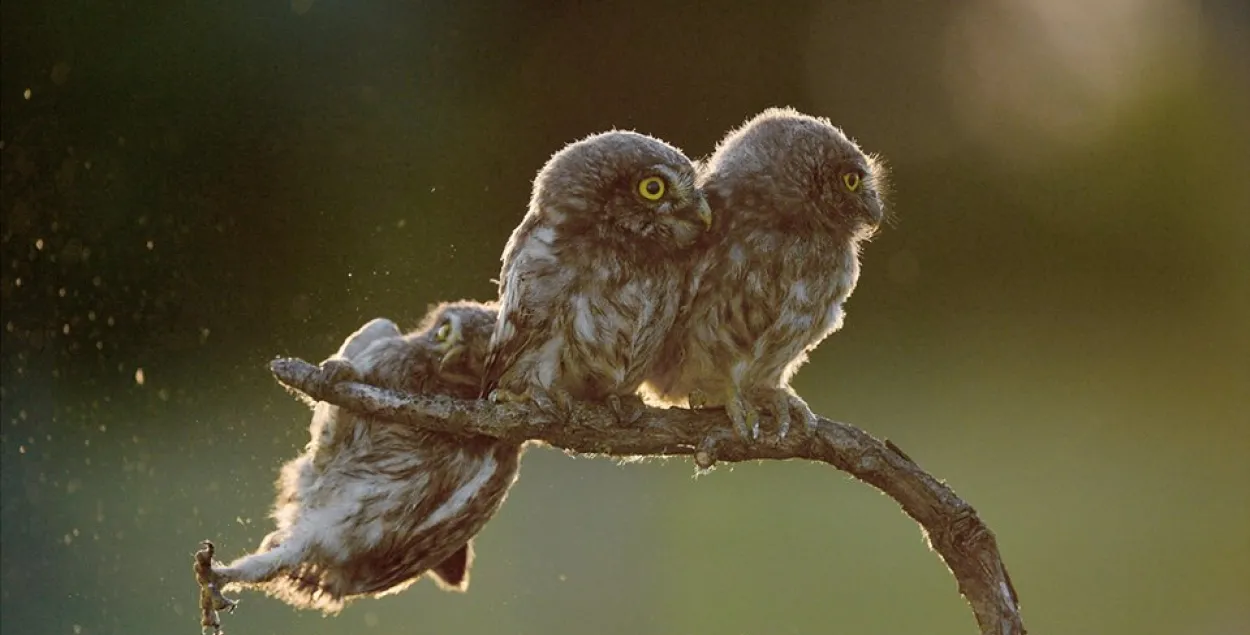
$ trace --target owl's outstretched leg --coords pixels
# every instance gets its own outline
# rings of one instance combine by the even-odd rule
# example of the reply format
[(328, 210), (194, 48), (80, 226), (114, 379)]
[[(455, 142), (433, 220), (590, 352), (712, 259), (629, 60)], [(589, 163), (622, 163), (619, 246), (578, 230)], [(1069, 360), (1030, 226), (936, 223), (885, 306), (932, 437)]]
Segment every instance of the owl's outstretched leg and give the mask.
[(224, 586), (234, 588), (240, 585), (250, 585), (268, 582), (297, 564), (307, 556), (311, 547), (306, 535), (290, 534), (277, 541), (265, 540), (267, 549), (240, 558), (223, 567), (214, 567), (213, 572), (219, 576)]

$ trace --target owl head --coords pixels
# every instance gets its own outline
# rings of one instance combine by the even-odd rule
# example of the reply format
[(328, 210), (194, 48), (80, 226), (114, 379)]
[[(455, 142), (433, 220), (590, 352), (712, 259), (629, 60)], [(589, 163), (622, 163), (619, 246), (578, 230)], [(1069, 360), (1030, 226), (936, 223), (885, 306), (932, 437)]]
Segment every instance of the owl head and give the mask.
[(711, 209), (696, 183), (697, 167), (678, 149), (658, 139), (635, 132), (614, 130), (597, 134), (572, 143), (555, 153), (539, 172), (535, 180), (530, 205), (530, 214), (536, 215), (559, 233), (575, 232), (603, 245), (626, 250), (642, 250), (658, 257), (692, 245), (712, 223)]
[(485, 303), (463, 300), (455, 302), (445, 302), (432, 307), (418, 330), (423, 338), (429, 338), (429, 348), (438, 356), (436, 375), (440, 380), (457, 385), (476, 387), (480, 384), (489, 343), (498, 315), (498, 303)]
[(886, 216), (885, 196), (887, 169), (877, 157), (866, 154), (828, 119), (809, 116), (789, 108), (769, 108), (726, 135), (708, 161), (700, 179), (704, 188), (737, 201), (755, 200), (768, 207), (771, 213), (792, 215), (797, 224), (822, 226), (853, 238), (867, 238), (874, 234)]

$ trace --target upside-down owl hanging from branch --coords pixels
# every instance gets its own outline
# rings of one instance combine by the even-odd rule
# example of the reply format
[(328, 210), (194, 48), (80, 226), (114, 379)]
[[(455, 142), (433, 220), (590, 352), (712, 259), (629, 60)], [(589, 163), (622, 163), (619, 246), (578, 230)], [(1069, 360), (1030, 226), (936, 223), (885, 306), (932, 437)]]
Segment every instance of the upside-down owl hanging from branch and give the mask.
[[(444, 589), (466, 590), (472, 561), (472, 539), (501, 506), (519, 471), (520, 445), (487, 437), (466, 437), (365, 417), (323, 402), (316, 404), (307, 451), (282, 467), (274, 513), (278, 528), (265, 537), (257, 551), (215, 571), (230, 586), (253, 586), (298, 607), (334, 612), (355, 597), (395, 594), (428, 572)], [(486, 348), (498, 314), (494, 306), (460, 301), (434, 307), (420, 328), (406, 336), (389, 320), (375, 319), (348, 338), (336, 355), (321, 364), (322, 382), (356, 381), (416, 394), (439, 394), (472, 399), (479, 391)]]

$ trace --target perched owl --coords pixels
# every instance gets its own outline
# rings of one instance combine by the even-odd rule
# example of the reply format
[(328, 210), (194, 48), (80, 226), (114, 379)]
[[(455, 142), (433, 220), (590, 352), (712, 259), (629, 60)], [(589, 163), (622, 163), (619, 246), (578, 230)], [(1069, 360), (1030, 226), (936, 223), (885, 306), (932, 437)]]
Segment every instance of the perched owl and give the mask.
[(633, 397), (677, 316), (685, 273), (681, 261), (711, 223), (711, 210), (695, 183), (697, 169), (680, 150), (652, 137), (633, 132), (610, 131), (572, 143), (553, 155), (536, 177), (527, 214), (511, 235), (502, 256), (500, 283), (500, 315), (490, 343), (483, 392), (498, 400), (529, 400), (556, 417), (565, 416), (571, 399), (608, 402), (625, 419), (622, 397)]
[(866, 153), (827, 120), (804, 115), (790, 109), (769, 109), (727, 134), (702, 170), (699, 182), (717, 216), (717, 226), (708, 238), (712, 245), (697, 254), (698, 261), (691, 269), (689, 306), (667, 340), (659, 362), (648, 376), (644, 391), (669, 403), (689, 402), (692, 407), (724, 405), (737, 432), (744, 437), (758, 437), (761, 412), (776, 417), (779, 436), (785, 436), (795, 416), (811, 429), (817, 417), (788, 384), (813, 348), (843, 324), (843, 305), (858, 282), (860, 244), (872, 236), (883, 219), (884, 166)]
[[(278, 528), (263, 539), (258, 551), (217, 570), (233, 586), (254, 586), (297, 607), (335, 612), (354, 597), (400, 592), (428, 570), (445, 589), (466, 590), (472, 556), (471, 540), (500, 507), (518, 474), (521, 446), (486, 437), (471, 438), (428, 431), (408, 425), (360, 417), (324, 402), (316, 404), (311, 428), (312, 438), (305, 453), (283, 466), (274, 513)], [(322, 364), (323, 382), (354, 380), (412, 393), (435, 393), (473, 399), (478, 393), (487, 344), (494, 328), (497, 310), (494, 306), (460, 301), (435, 307), (418, 330), (404, 336), (390, 320), (375, 319), (346, 340), (336, 355)]]

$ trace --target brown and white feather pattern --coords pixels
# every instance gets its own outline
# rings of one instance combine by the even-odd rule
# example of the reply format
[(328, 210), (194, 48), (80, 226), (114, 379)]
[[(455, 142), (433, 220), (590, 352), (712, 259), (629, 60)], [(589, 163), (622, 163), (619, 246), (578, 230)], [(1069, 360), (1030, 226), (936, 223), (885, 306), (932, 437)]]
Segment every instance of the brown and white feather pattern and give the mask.
[[(807, 116), (788, 109), (769, 109), (727, 135), (707, 163), (700, 182), (718, 219), (708, 247), (690, 268), (688, 308), (666, 342), (661, 361), (648, 377), (646, 391), (663, 402), (683, 403), (694, 393), (701, 393), (708, 405), (727, 405), (739, 431), (744, 433), (742, 413), (734, 410), (735, 399), (747, 410), (773, 410), (786, 427), (791, 410), (809, 421), (815, 417), (788, 384), (813, 348), (843, 324), (845, 303), (859, 280), (859, 248), (882, 221), (884, 169), (826, 120)], [(859, 185), (852, 191), (847, 179)]]
[[(707, 204), (695, 184), (696, 168), (677, 148), (639, 133), (611, 131), (573, 143), (556, 154), (538, 174), (527, 214), (513, 233), (503, 253), (500, 281), (500, 318), (491, 342), (484, 393), (497, 386), (515, 394), (559, 394), (587, 401), (634, 394), (656, 356), (679, 311), (685, 274), (681, 263), (710, 220)], [(664, 180), (663, 195), (652, 201), (639, 194), (640, 182), (651, 177)]]
[[(444, 588), (467, 589), (473, 538), (500, 507), (519, 470), (520, 446), (485, 437), (469, 438), (432, 432), (412, 426), (360, 417), (323, 402), (316, 404), (307, 451), (283, 466), (274, 513), (278, 528), (266, 537), (257, 552), (234, 561), (220, 572), (237, 585), (254, 586), (297, 607), (335, 612), (352, 598), (397, 593), (429, 571)], [(404, 336), (389, 320), (374, 320), (353, 335), (323, 367), (337, 373), (333, 379), (358, 379), (380, 386), (417, 393), (439, 393), (467, 399), (477, 395), (487, 344), (498, 314), (495, 306), (461, 301), (435, 307), (419, 330)]]

